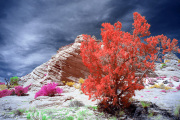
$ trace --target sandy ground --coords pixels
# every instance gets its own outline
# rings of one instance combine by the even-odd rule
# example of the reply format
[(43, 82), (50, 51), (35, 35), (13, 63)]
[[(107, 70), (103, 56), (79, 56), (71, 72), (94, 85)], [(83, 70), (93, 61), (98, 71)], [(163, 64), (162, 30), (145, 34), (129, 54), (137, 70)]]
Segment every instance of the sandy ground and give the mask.
[[(147, 89), (147, 88), (140, 91), (136, 91), (135, 94), (136, 95), (132, 98), (143, 101), (148, 101), (154, 103), (160, 107), (164, 109), (175, 110), (175, 109), (179, 104), (180, 106), (180, 89), (178, 92), (175, 88), (177, 86), (180, 84), (180, 82), (177, 82), (173, 81), (173, 83), (175, 86), (173, 87), (174, 89), (169, 90), (167, 93), (161, 92), (160, 92), (162, 89), (155, 88), (151, 89)], [(42, 101), (31, 103), (29, 102), (34, 100), (34, 96), (36, 94), (33, 92), (28, 92), (29, 96), (8, 96), (1, 98), (0, 97), (0, 120), (4, 118), (1, 117), (3, 115), (6, 110), (11, 109), (11, 110), (20, 109), (26, 108), (27, 109), (31, 108), (39, 104), (43, 104), (43, 102), (48, 102), (46, 101)], [(87, 106), (92, 105), (90, 106), (95, 106), (97, 105), (97, 101), (92, 102), (91, 100), (88, 100), (88, 96), (84, 95), (85, 94), (80, 94), (80, 91), (78, 90), (72, 90), (71, 92), (67, 93), (62, 93), (62, 95), (67, 96), (73, 96), (75, 100), (77, 100), (81, 101)], [(162, 76), (166, 75), (168, 77), (164, 79), (167, 80), (169, 80), (171, 76), (176, 76), (180, 77), (180, 72), (178, 71), (157, 71), (155, 72)], [(60, 105), (62, 106), (55, 106), (51, 107), (54, 108), (59, 109), (63, 107), (67, 107), (70, 102), (70, 100)], [(157, 81), (160, 83), (162, 83), (161, 79)], [(9, 119), (12, 120), (12, 119), (13, 118)]]

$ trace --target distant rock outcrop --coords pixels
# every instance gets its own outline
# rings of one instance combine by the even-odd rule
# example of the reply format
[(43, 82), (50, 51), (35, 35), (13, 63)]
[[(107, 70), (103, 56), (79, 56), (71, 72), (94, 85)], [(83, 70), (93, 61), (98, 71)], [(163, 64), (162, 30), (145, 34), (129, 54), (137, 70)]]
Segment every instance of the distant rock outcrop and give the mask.
[(179, 58), (173, 53), (168, 53), (164, 55), (164, 63), (167, 63), (165, 64), (173, 66), (176, 65), (177, 67)]
[(178, 60), (179, 62), (179, 58), (173, 53), (168, 53), (164, 55), (164, 62), (166, 65), (166, 67), (165, 67), (167, 71), (175, 71), (179, 70), (179, 65), (178, 67), (179, 63)]
[[(39, 90), (42, 85), (46, 84), (49, 82), (55, 82), (59, 84), (60, 85), (64, 85), (62, 81), (69, 82), (73, 82), (77, 83), (80, 77), (81, 78), (85, 79), (88, 77), (89, 73), (89, 71), (87, 67), (83, 64), (81, 55), (80, 54), (80, 50), (81, 42), (83, 41), (83, 37), (84, 36), (80, 35), (75, 39), (75, 42), (69, 45), (62, 47), (58, 50), (56, 55), (52, 56), (50, 60), (43, 64), (35, 68), (32, 72), (27, 75), (20, 78), (20, 85), (26, 86), (32, 83), (31, 87), (29, 88), (33, 88), (31, 90), (35, 91)], [(153, 77), (158, 76), (154, 73), (149, 72), (150, 77)], [(93, 37), (97, 43), (100, 43), (101, 41), (96, 39), (94, 35)], [(137, 71), (136, 76), (139, 76), (143, 73), (138, 72)]]

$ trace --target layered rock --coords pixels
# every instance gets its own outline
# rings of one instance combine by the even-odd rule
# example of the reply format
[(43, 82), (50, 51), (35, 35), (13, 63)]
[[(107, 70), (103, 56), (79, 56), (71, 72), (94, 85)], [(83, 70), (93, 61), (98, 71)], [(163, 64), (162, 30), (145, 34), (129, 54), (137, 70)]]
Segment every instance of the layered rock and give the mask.
[(89, 70), (84, 65), (82, 62), (82, 59), (80, 55), (80, 46), (83, 39), (82, 35), (80, 35), (75, 39), (75, 43), (62, 47), (58, 50), (56, 55), (52, 56), (52, 58), (47, 62), (41, 65), (36, 68), (29, 74), (25, 76), (21, 77), (20, 85), (21, 84), (25, 86), (31, 83), (32, 83), (32, 87), (30, 88), (36, 87), (40, 87), (44, 84), (46, 84), (49, 82), (55, 82), (59, 84), (59, 85), (63, 85), (63, 82), (61, 81), (70, 82), (78, 82), (79, 78), (83, 78), (85, 79), (87, 78), (89, 74)]

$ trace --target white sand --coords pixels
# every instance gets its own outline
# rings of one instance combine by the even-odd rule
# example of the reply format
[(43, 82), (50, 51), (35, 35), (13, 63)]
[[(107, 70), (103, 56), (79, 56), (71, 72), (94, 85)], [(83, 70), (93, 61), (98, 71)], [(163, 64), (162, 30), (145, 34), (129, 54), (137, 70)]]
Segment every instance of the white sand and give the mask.
[[(144, 89), (140, 91), (137, 91), (135, 92), (136, 94), (133, 98), (144, 101), (149, 101), (154, 103), (160, 107), (167, 109), (174, 110), (179, 104), (180, 106), (180, 91), (178, 91), (174, 88), (180, 84), (180, 82), (178, 82), (172, 81), (175, 86), (170, 91), (166, 93), (160, 92), (163, 89), (152, 88), (154, 89)], [(28, 92), (29, 96), (5, 96), (7, 97), (0, 98), (0, 120), (4, 118), (1, 118), (1, 115), (5, 112), (4, 109), (11, 107), (12, 111), (13, 110), (17, 109), (22, 108), (20, 109), (24, 108), (28, 109), (31, 108), (36, 105), (39, 104), (43, 104), (43, 102), (48, 102), (46, 101), (37, 101), (32, 104), (28, 102), (34, 100), (34, 95), (36, 94), (32, 92)], [(97, 105), (97, 101), (92, 102), (91, 100), (88, 100), (88, 96), (84, 95), (85, 94), (80, 94), (79, 90), (77, 90), (67, 93), (62, 93), (62, 95), (67, 96), (73, 96), (74, 98), (75, 99), (83, 102), (86, 106), (91, 105), (91, 106), (95, 106)], [(168, 71), (164, 70), (166, 71), (157, 71), (155, 72), (162, 76), (166, 75), (168, 77), (164, 79), (166, 80), (169, 80), (171, 76), (176, 76), (180, 77), (180, 71)], [(62, 106), (52, 106), (52, 108), (56, 109), (64, 107), (67, 107), (70, 101), (70, 100), (62, 104)], [(162, 80), (158, 80), (159, 83), (162, 83)], [(172, 92), (175, 91), (177, 92)], [(12, 120), (12, 118), (10, 119)]]

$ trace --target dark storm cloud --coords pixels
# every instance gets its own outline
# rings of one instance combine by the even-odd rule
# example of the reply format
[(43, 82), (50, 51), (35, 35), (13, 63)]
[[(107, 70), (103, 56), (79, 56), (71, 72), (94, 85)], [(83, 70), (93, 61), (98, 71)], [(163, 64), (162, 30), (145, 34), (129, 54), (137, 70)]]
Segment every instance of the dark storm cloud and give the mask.
[(180, 16), (179, 11), (179, 1), (171, 1), (167, 0), (159, 1), (130, 0), (129, 0), (48, 0), (1, 0), (0, 3), (0, 61), (0, 77), (21, 76), (31, 72), (34, 68), (49, 60), (56, 52), (60, 47), (68, 44), (73, 43), (76, 36), (82, 34), (86, 34), (95, 35), (99, 39), (101, 39), (100, 32), (101, 25), (104, 21), (113, 24), (119, 20), (122, 24), (122, 30), (127, 31), (127, 32), (132, 31), (133, 15), (134, 12), (139, 12), (141, 15), (146, 17), (147, 22), (151, 24), (150, 32), (154, 35), (164, 34), (168, 36), (173, 38), (180, 39), (179, 31), (180, 32), (179, 26)]
[(69, 44), (73, 42), (77, 35), (82, 34), (97, 34), (96, 29), (94, 23), (107, 19), (109, 12), (106, 6), (106, 5), (109, 0), (102, 0), (98, 1), (94, 0), (90, 1), (86, 0), (78, 0), (70, 1), (54, 0), (48, 1), (42, 0), (34, 1), (36, 0), (22, 1), (24, 0), (11, 3), (10, 1), (2, 3), (7, 7), (2, 8), (1, 16), (0, 21), (1, 34), (0, 38), (1, 48), (0, 47), (1, 52), (0, 54), (2, 57), (3, 63), (1, 63), (1, 66), (6, 66), (7, 69), (0, 73), (0, 76), (4, 77), (7, 76), (21, 76), (30, 72), (36, 67), (44, 62), (48, 61), (51, 57), (62, 46)]

